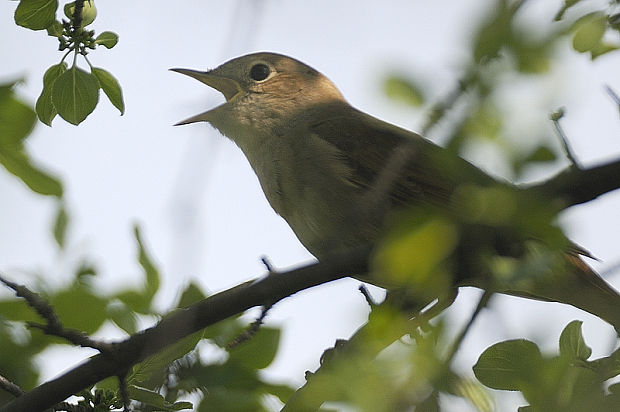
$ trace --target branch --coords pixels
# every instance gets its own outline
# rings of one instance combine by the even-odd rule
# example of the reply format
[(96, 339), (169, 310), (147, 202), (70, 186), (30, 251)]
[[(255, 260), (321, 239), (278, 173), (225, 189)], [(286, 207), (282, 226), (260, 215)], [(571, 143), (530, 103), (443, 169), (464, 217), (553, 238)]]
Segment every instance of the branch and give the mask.
[[(272, 273), (260, 279), (247, 282), (212, 296), (185, 309), (176, 311), (154, 326), (118, 343), (110, 345), (110, 349), (93, 357), (59, 377), (43, 384), (0, 408), (0, 412), (12, 412), (41, 410), (52, 407), (70, 396), (110, 376), (122, 376), (134, 365), (183, 338), (217, 322), (256, 306), (269, 306), (301, 290), (357, 273), (367, 273), (370, 247), (364, 247), (289, 272)], [(527, 187), (523, 190), (538, 196), (562, 200), (566, 207), (592, 200), (605, 193), (620, 188), (620, 159), (607, 164), (584, 170), (569, 168), (547, 181)], [(385, 336), (386, 344), (399, 337)], [(296, 397), (305, 398), (303, 389)]]
[(63, 338), (76, 346), (89, 347), (95, 348), (101, 352), (109, 349), (106, 343), (97, 341), (92, 339), (85, 333), (81, 331), (64, 327), (51, 305), (37, 294), (31, 291), (26, 287), (7, 280), (0, 274), (0, 282), (4, 284), (15, 291), (17, 296), (25, 299), (26, 301), (47, 323), (43, 324), (32, 322), (27, 323), (30, 327), (40, 329), (46, 334)]
[(6, 378), (4, 376), (0, 375), (0, 388), (1, 388), (16, 397), (22, 396), (22, 395), (26, 393), (24, 390), (14, 383)]
[(620, 160), (614, 160), (614, 161), (587, 169), (579, 169), (572, 167), (567, 168), (554, 177), (543, 182), (531, 185), (523, 190), (530, 192), (536, 196), (562, 201), (565, 208), (575, 205), (585, 203), (595, 199), (604, 194), (620, 188)]
[(266, 306), (271, 305), (299, 291), (357, 273), (363, 273), (368, 271), (367, 259), (371, 248), (364, 247), (339, 255), (327, 260), (287, 272), (273, 273), (257, 280), (249, 281), (209, 297), (185, 309), (179, 310), (162, 320), (155, 326), (145, 330), (111, 346), (110, 350), (97, 355), (55, 379), (48, 381), (0, 408), (0, 412), (27, 412), (49, 408), (78, 392), (110, 376), (122, 376), (134, 365), (184, 337), (222, 320), (256, 306)]

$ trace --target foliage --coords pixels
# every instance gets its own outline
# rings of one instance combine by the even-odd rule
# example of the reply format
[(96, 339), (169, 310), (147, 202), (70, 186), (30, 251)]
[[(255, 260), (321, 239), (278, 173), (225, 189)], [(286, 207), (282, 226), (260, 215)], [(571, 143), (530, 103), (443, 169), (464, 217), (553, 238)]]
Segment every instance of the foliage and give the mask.
[[(352, 340), (324, 353), (320, 370), (309, 376), (304, 389), (297, 392), (290, 385), (271, 382), (260, 373), (278, 356), (281, 330), (263, 326), (249, 341), (231, 349), (227, 346), (249, 326), (235, 316), (185, 338), (131, 368), (120, 385), (117, 378), (109, 378), (78, 394), (78, 404), (96, 411), (123, 407), (123, 389), (140, 411), (179, 410), (258, 411), (269, 410), (269, 400), (284, 404), (289, 401), (344, 404), (368, 411), (416, 410), (437, 411), (446, 397), (459, 397), (481, 411), (493, 411), (492, 390), (520, 391), (528, 404), (520, 410), (614, 410), (620, 407), (618, 384), (607, 386), (607, 380), (620, 374), (620, 352), (593, 360), (579, 321), (570, 322), (560, 336), (558, 354), (544, 354), (535, 342), (519, 339), (495, 343), (482, 353), (473, 369), (476, 379), (454, 367), (452, 359), (470, 325), (454, 338), (442, 320), (432, 323), (412, 321), (408, 313), (389, 303), (373, 306), (368, 323)], [(447, 295), (453, 283), (465, 281), (463, 272), (481, 274), (490, 290), (505, 290), (516, 285), (525, 288), (562, 282), (563, 260), (556, 257), (569, 243), (557, 223), (558, 207), (519, 197), (501, 187), (466, 186), (457, 192), (454, 199), (463, 207), (456, 213), (439, 213), (435, 210), (418, 209), (402, 216), (401, 222), (378, 248), (373, 263), (376, 276), (426, 292), (412, 297), (416, 304)], [(387, 97), (414, 110), (430, 110), (425, 132), (446, 119), (446, 112), (464, 100), (459, 118), (449, 124), (448, 149), (460, 153), (475, 141), (489, 142), (500, 148), (514, 177), (518, 178), (533, 164), (556, 162), (561, 157), (545, 140), (524, 150), (508, 142), (500, 89), (509, 76), (536, 78), (552, 68), (557, 44), (569, 41), (575, 52), (587, 54), (594, 60), (620, 47), (613, 39), (620, 31), (620, 19), (611, 1), (608, 9), (590, 9), (584, 0), (565, 0), (546, 33), (532, 36), (527, 23), (520, 18), (523, 1), (498, 0), (473, 37), (469, 61), (454, 94), (432, 106), (429, 91), (410, 74), (392, 73), (382, 82)], [(18, 80), (0, 85), (0, 164), (35, 192), (59, 198), (52, 234), (61, 254), (65, 245), (71, 218), (63, 199), (63, 184), (28, 156), (24, 143), (38, 120), (50, 127), (57, 114), (70, 124), (79, 125), (97, 106), (101, 89), (122, 115), (125, 109), (121, 86), (110, 72), (92, 65), (86, 54), (100, 46), (111, 49), (119, 42), (116, 33), (87, 29), (97, 18), (94, 0), (78, 1), (62, 5), (67, 20), (55, 18), (60, 6), (57, 0), (21, 0), (15, 9), (15, 24), (56, 37), (63, 57), (45, 71), (42, 91), (33, 108), (17, 95)], [(94, 286), (100, 272), (87, 256), (73, 268), (73, 276), (65, 285), (53, 287), (38, 279), (37, 291), (51, 304), (64, 326), (92, 334), (112, 324), (129, 335), (137, 333), (142, 322), (165, 317), (152, 305), (160, 287), (160, 271), (138, 227), (134, 227), (138, 264), (143, 285), (104, 294)], [(35, 357), (55, 345), (68, 342), (25, 326), (27, 322), (44, 322), (22, 298), (0, 299), (0, 373), (28, 391), (38, 384), (39, 372)], [(179, 310), (206, 297), (197, 285), (188, 284), (171, 311)], [(0, 406), (12, 398), (6, 392), (0, 391)], [(465, 255), (468, 266), (457, 267)], [(88, 71), (77, 64), (85, 62)]]
[(620, 406), (620, 398), (616, 390), (611, 388), (608, 394), (605, 390), (605, 380), (620, 374), (618, 359), (620, 353), (617, 349), (610, 356), (594, 360), (588, 360), (592, 351), (586, 344), (581, 329), (581, 322), (574, 321), (565, 327), (559, 339), (559, 354), (543, 356), (536, 344), (527, 340), (511, 340), (494, 344), (483, 352), (473, 369), (478, 380), (488, 387), (499, 390), (520, 391), (531, 405), (519, 409), (525, 411), (551, 410), (578, 411), (587, 409), (596, 410), (617, 410)]
[[(46, 71), (43, 81), (43, 89), (36, 104), (36, 111), (40, 121), (49, 126), (57, 114), (70, 124), (79, 125), (97, 107), (100, 88), (120, 113), (124, 114), (124, 103), (120, 86), (114, 76), (104, 69), (93, 66), (87, 56), (88, 52), (100, 45), (110, 49), (118, 43), (118, 35), (112, 32), (104, 31), (95, 37), (95, 31), (84, 29), (95, 21), (97, 14), (94, 0), (78, 1), (66, 4), (64, 8), (65, 15), (69, 20), (56, 20), (56, 12), (59, 6), (57, 0), (21, 0), (14, 15), (16, 24), (32, 30), (47, 30), (47, 35), (58, 38), (60, 51), (66, 51), (58, 64), (52, 66)], [(77, 60), (80, 55), (90, 68), (90, 73), (78, 67)], [(64, 61), (72, 53), (74, 58), (70, 67)]]

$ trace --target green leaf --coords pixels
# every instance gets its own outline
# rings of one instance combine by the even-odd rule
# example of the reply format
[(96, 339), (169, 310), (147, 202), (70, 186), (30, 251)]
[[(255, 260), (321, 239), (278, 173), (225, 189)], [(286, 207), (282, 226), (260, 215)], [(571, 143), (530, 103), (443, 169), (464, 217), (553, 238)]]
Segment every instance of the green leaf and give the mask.
[(59, 76), (54, 83), (52, 89), (52, 102), (61, 117), (68, 122), (75, 125), (80, 123), (93, 111), (97, 104), (99, 96), (99, 84), (95, 76), (82, 70), (75, 66), (70, 69)]
[(155, 408), (159, 411), (178, 411), (186, 409), (192, 409), (194, 405), (190, 402), (177, 402), (173, 404), (169, 402), (161, 395), (157, 392), (148, 389), (133, 385), (129, 385), (128, 388), (129, 397), (134, 400), (138, 401)]
[(562, 332), (560, 338), (559, 343), (560, 355), (573, 359), (587, 360), (591, 356), (592, 352), (591, 348), (586, 345), (582, 332), (582, 321), (575, 320), (569, 323)]
[(167, 347), (156, 354), (133, 366), (133, 367), (126, 381), (131, 384), (139, 384), (150, 387), (160, 384), (163, 379), (166, 370), (172, 362), (183, 357), (193, 350), (201, 339), (203, 335), (203, 331), (199, 331), (180, 340), (174, 344)]
[(139, 226), (135, 225), (134, 228), (134, 233), (138, 247), (138, 260), (144, 271), (145, 277), (145, 296), (149, 303), (150, 303), (158, 290), (160, 285), (160, 277), (159, 272), (155, 264), (144, 245)]
[(24, 299), (20, 298), (16, 299), (11, 298), (6, 300), (0, 300), (0, 318), (4, 320), (18, 321), (21, 322), (41, 322), (42, 318), (37, 313)]
[(36, 122), (36, 115), (30, 106), (19, 99), (15, 96), (12, 89), (14, 83), (6, 85), (2, 85), (3, 93), (0, 94), (0, 146), (9, 146), (14, 149), (21, 148), (22, 141), (30, 134)]
[(608, 44), (603, 41), (600, 42), (600, 43), (590, 50), (591, 58), (593, 60), (598, 57), (604, 54), (620, 49), (620, 47), (616, 45), (610, 44)]
[(109, 49), (113, 48), (118, 42), (118, 36), (116, 33), (108, 31), (104, 31), (97, 36), (95, 40), (95, 43), (103, 46)]
[(69, 219), (64, 206), (61, 202), (60, 204), (54, 221), (53, 232), (54, 238), (61, 249), (64, 248), (65, 243), (66, 231), (68, 224)]
[(527, 157), (526, 162), (552, 162), (558, 159), (557, 158), (556, 154), (553, 150), (548, 147), (543, 146), (538, 148), (532, 153)]
[(63, 28), (62, 23), (57, 20), (53, 20), (55, 21), (46, 28), (46, 29), (49, 36), (54, 37), (61, 37), (63, 33)]
[(583, 53), (596, 48), (601, 41), (605, 32), (607, 25), (607, 18), (605, 14), (600, 12), (595, 12), (587, 15), (578, 20), (574, 25), (575, 33), (573, 37), (573, 48), (577, 51)]
[(213, 411), (224, 412), (267, 412), (261, 401), (262, 395), (253, 391), (230, 389), (226, 387), (218, 387), (210, 390), (207, 395), (203, 398), (197, 411), (200, 412), (209, 412)]
[(20, 150), (9, 150), (0, 144), (0, 163), (11, 173), (19, 178), (32, 190), (40, 194), (61, 197), (63, 193), (63, 189), (60, 181), (33, 165), (29, 157)]
[(46, 72), (43, 79), (43, 89), (36, 103), (35, 108), (40, 121), (45, 124), (51, 127), (51, 123), (57, 114), (57, 111), (52, 101), (52, 88), (57, 78), (67, 70), (67, 64), (63, 62), (59, 64), (51, 66)]
[(117, 326), (130, 335), (136, 333), (138, 329), (137, 324), (137, 318), (135, 312), (134, 312), (124, 304), (116, 302), (108, 305), (107, 310), (107, 315)]
[(206, 298), (206, 295), (202, 291), (199, 286), (194, 283), (190, 283), (185, 289), (182, 293), (176, 306), (179, 308), (184, 308), (189, 306), (197, 302)]
[(92, 72), (97, 78), (99, 82), (101, 88), (114, 106), (120, 111), (123, 116), (125, 108), (123, 99), (122, 90), (116, 78), (113, 77), (110, 73), (103, 69), (99, 68), (93, 67)]
[(277, 397), (285, 404), (295, 392), (295, 389), (287, 385), (279, 384), (263, 383), (261, 389), (266, 393), (271, 394)]
[(416, 107), (422, 105), (424, 102), (423, 94), (420, 88), (413, 82), (400, 76), (393, 75), (388, 77), (384, 80), (383, 87), (385, 94), (391, 99), (401, 103)]
[(241, 345), (230, 350), (230, 355), (229, 362), (235, 362), (246, 368), (253, 369), (262, 369), (268, 366), (274, 359), (279, 346), (280, 336), (280, 329), (261, 327), (257, 333), (248, 341), (241, 344)]
[(50, 303), (60, 318), (64, 326), (80, 330), (88, 334), (95, 333), (107, 318), (106, 313), (107, 300), (94, 294), (87, 285), (77, 282), (65, 290), (58, 292), (49, 299)]
[(58, 0), (21, 0), (16, 9), (14, 17), (16, 24), (33, 30), (41, 30), (45, 29), (55, 21), (55, 13), (58, 7)]
[(535, 343), (527, 340), (520, 339), (518, 340), (510, 340), (498, 343), (491, 346), (482, 353), (477, 362), (473, 367), (474, 374), (479, 381), (486, 386), (494, 389), (507, 390), (520, 390), (525, 382), (531, 378), (532, 371), (539, 367), (542, 357), (539, 349)]

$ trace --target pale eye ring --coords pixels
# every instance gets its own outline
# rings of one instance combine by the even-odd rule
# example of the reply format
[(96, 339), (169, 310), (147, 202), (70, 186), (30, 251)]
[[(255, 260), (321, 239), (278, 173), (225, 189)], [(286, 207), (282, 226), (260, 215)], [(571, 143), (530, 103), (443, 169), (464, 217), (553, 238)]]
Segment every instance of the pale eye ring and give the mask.
[(256, 81), (262, 81), (268, 78), (271, 73), (271, 71), (270, 67), (263, 63), (258, 63), (254, 65), (253, 65), (250, 70), (250, 78)]

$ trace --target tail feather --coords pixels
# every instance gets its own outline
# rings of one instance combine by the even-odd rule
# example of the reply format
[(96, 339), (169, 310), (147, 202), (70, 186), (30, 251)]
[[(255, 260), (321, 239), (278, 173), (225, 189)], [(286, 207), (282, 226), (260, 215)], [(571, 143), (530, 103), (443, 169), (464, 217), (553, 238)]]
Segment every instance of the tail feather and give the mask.
[(620, 294), (583, 261), (579, 255), (568, 252), (565, 256), (567, 264), (566, 271), (558, 276), (553, 276), (553, 280), (536, 285), (535, 293), (523, 291), (510, 291), (505, 293), (513, 295), (569, 304), (596, 316), (613, 326), (620, 336)]

